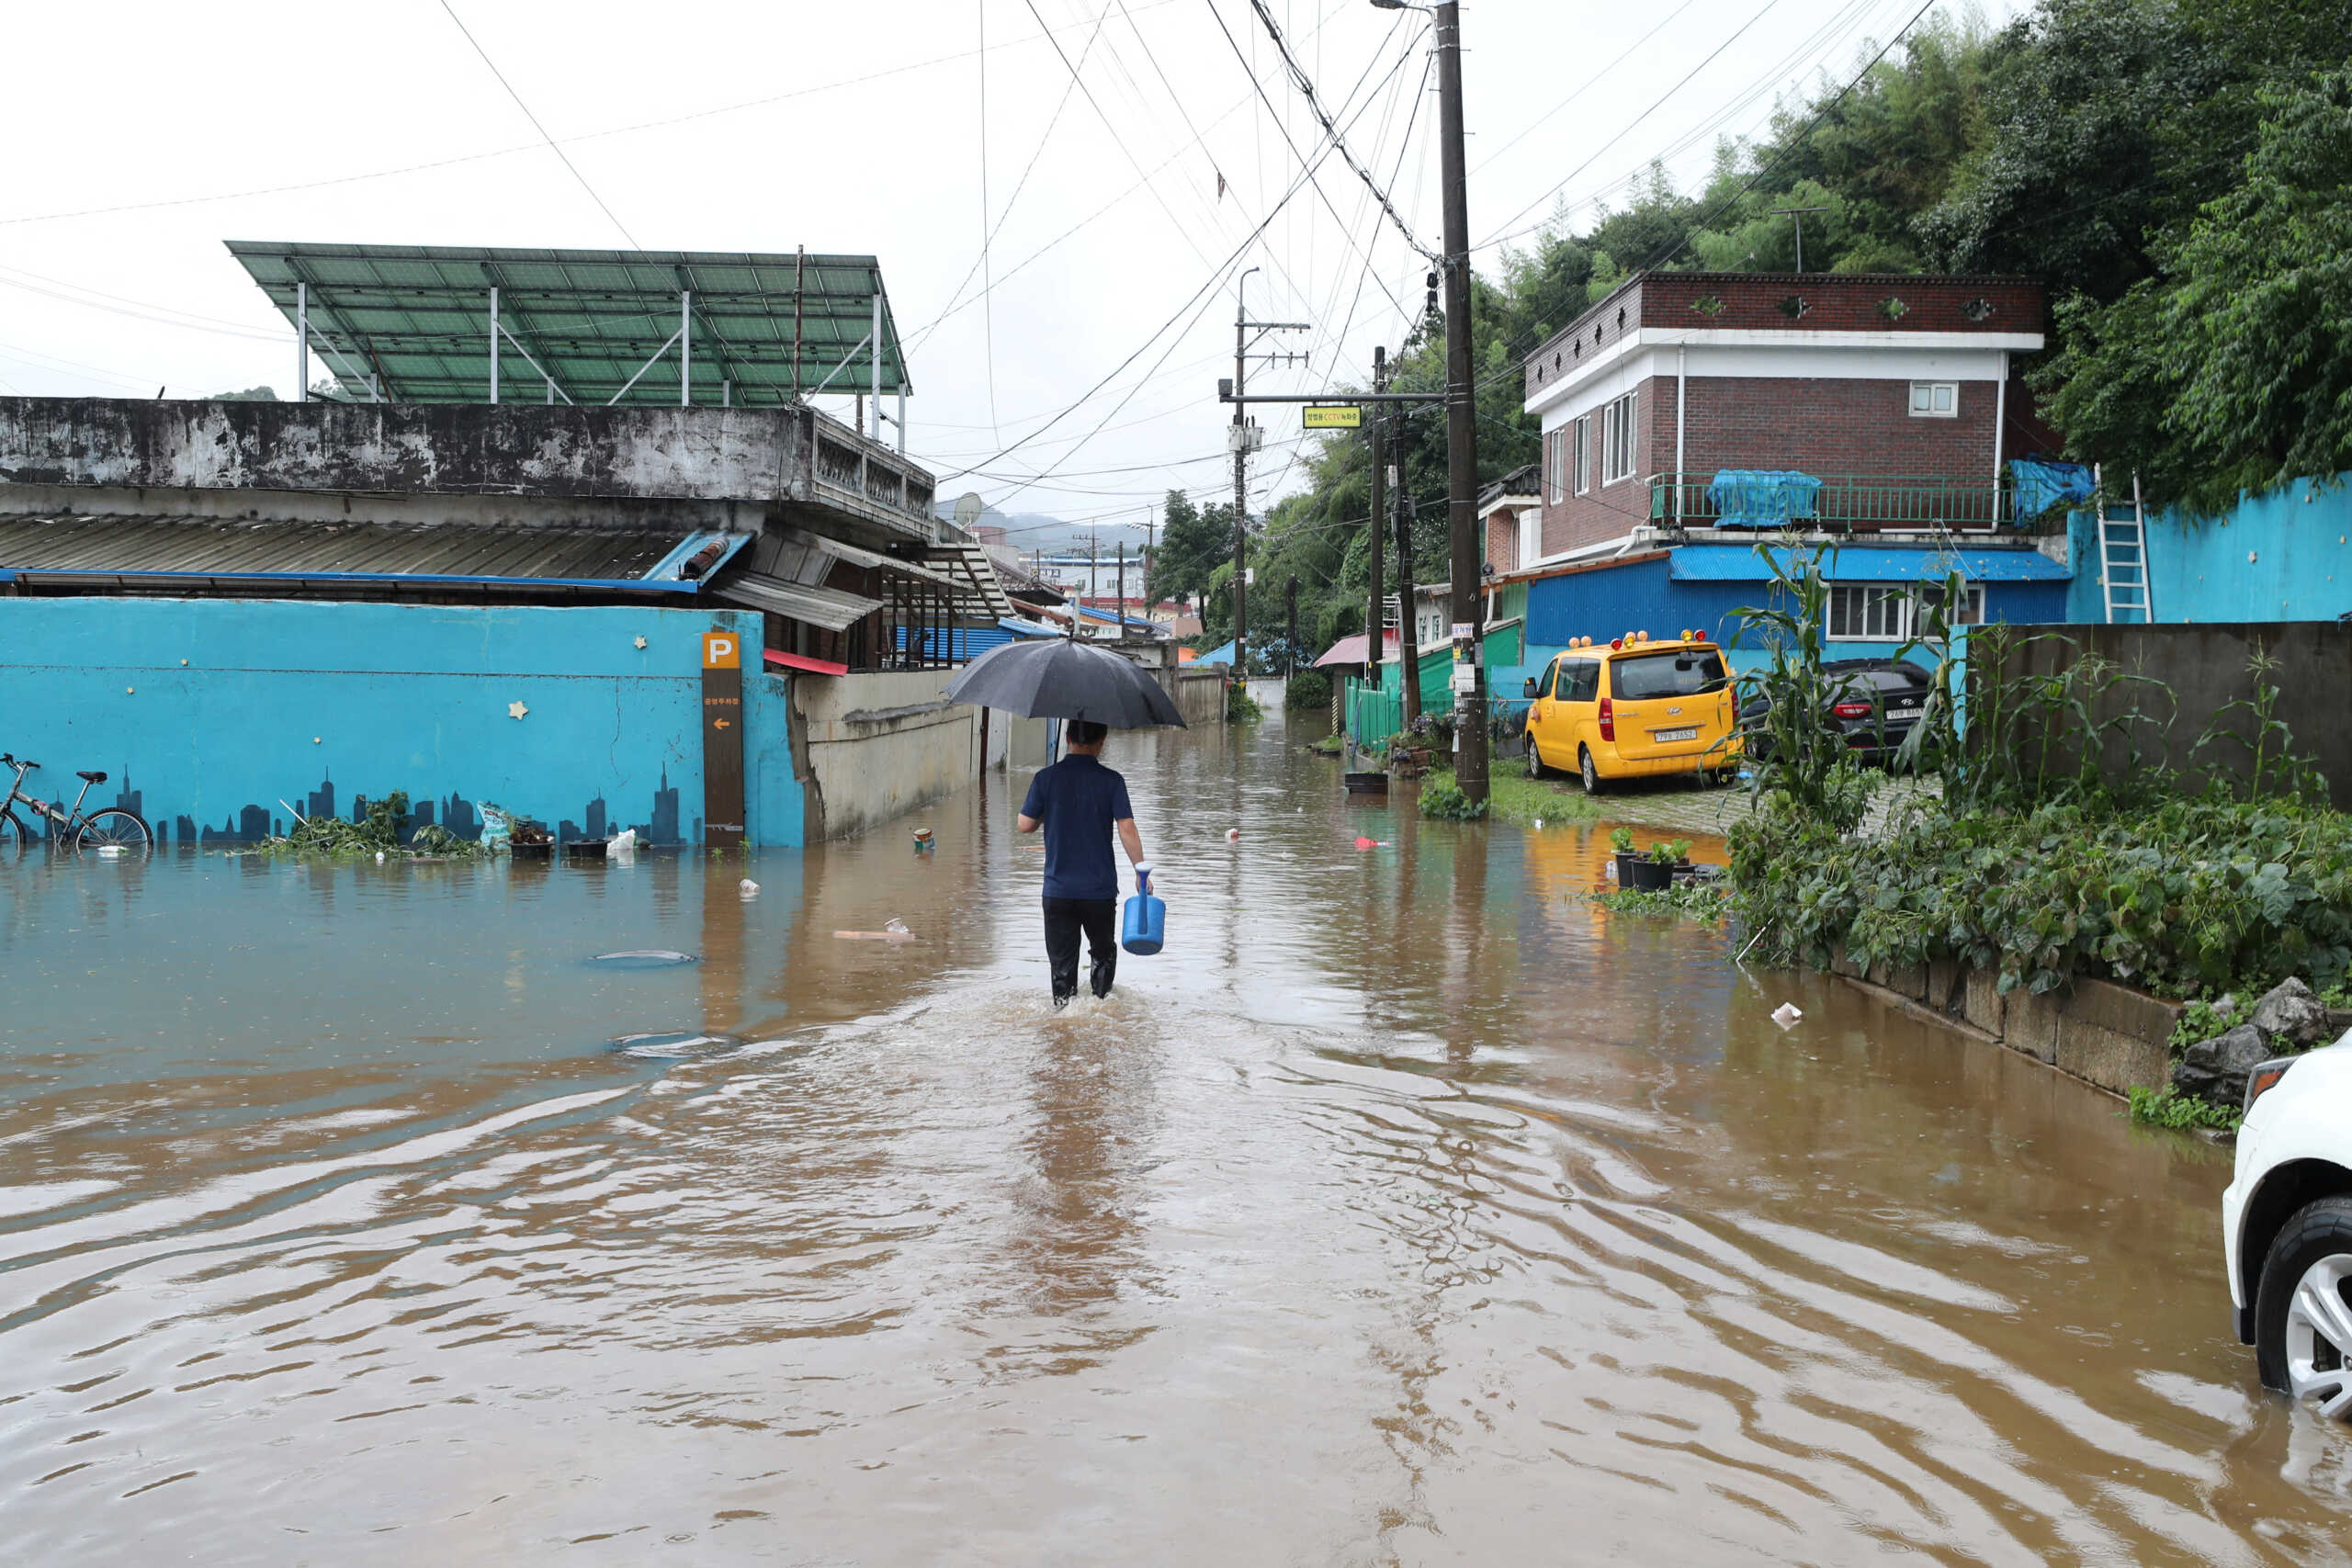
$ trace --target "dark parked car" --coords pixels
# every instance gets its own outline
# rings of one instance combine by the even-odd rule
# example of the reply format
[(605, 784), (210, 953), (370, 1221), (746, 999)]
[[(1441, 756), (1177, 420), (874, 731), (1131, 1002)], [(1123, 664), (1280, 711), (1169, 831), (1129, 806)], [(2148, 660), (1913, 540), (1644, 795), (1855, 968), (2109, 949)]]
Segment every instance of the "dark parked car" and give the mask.
[[(1827, 661), (1822, 668), (1838, 693), (1822, 717), (1826, 727), (1843, 735), (1855, 760), (1881, 763), (1891, 760), (1923, 712), (1934, 682), (1930, 672), (1907, 661), (1879, 659)], [(1747, 756), (1761, 761), (1770, 756), (1770, 739), (1761, 731), (1769, 703), (1763, 694), (1752, 693), (1744, 699), (1740, 712)]]

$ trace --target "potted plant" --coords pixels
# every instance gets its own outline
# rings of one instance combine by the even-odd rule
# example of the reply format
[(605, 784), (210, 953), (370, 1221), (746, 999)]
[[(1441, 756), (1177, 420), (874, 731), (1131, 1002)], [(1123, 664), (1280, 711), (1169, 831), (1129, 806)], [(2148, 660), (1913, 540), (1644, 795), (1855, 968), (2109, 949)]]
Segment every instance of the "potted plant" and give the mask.
[(1654, 841), (1647, 855), (1633, 862), (1633, 888), (1643, 891), (1665, 891), (1670, 887), (1676, 867), (1680, 863), (1689, 847), (1689, 840)]
[(1630, 828), (1621, 826), (1611, 830), (1610, 840), (1613, 851), (1618, 886), (1622, 890), (1634, 886), (1634, 867), (1640, 857), (1635, 853), (1634, 833)]

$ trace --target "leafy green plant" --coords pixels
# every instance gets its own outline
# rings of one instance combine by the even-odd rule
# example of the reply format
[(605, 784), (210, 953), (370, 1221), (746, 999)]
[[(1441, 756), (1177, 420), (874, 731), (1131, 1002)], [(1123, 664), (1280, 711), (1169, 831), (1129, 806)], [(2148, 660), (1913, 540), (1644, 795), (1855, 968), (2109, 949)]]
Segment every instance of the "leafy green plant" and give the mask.
[(1460, 789), (1453, 772), (1446, 770), (1435, 770), (1423, 780), (1419, 794), (1419, 810), (1424, 818), (1461, 821), (1482, 819), (1487, 815), (1487, 802), (1470, 800)]
[(1679, 865), (1687, 856), (1690, 842), (1688, 839), (1667, 841), (1653, 841), (1646, 857), (1654, 864), (1671, 866)]
[(1244, 724), (1260, 722), (1263, 716), (1263, 707), (1248, 691), (1244, 682), (1237, 678), (1229, 682), (1227, 689), (1226, 717), (1228, 723)]
[(402, 791), (367, 799), (361, 818), (356, 822), (322, 815), (300, 818), (288, 834), (266, 840), (258, 848), (263, 853), (316, 855), (335, 858), (355, 858), (382, 854), (388, 857), (476, 858), (491, 852), (478, 842), (461, 839), (436, 823), (419, 828), (406, 846), (400, 840), (408, 818), (409, 796)]
[(2188, 1047), (2217, 1037), (2245, 1019), (2245, 1010), (2238, 1007), (2228, 1012), (2218, 1010), (2211, 999), (2193, 998), (2187, 1003), (2170, 1039), (2171, 1049), (2176, 1057)]
[(1727, 908), (1724, 892), (1717, 884), (1688, 883), (1662, 891), (1640, 891), (1626, 889), (1595, 892), (1589, 896), (1593, 902), (1614, 913), (1691, 919), (1709, 923), (1720, 920)]
[(2102, 798), (2054, 801), (2023, 812), (1956, 811), (1929, 799), (1890, 824), (1883, 837), (1857, 840), (1777, 794), (1731, 828), (1734, 895), (1766, 961), (1826, 964), (1835, 947), (1861, 962), (1907, 966), (1944, 958), (1998, 972), (2000, 987), (2048, 992), (2079, 973), (2113, 976), (2165, 996), (2210, 995), (2230, 987), (2245, 996), (2294, 974), (2323, 988), (2342, 983), (2352, 964), (2352, 818), (2304, 802), (2180, 798), (2127, 811)]
[(2182, 1095), (2169, 1084), (2157, 1090), (2136, 1086), (2128, 1090), (2129, 1113), (2133, 1123), (2184, 1131), (2207, 1129), (2235, 1133), (2243, 1122), (2243, 1111), (2238, 1107), (2215, 1104), (2197, 1098)]
[(1612, 829), (1610, 836), (1610, 841), (1616, 853), (1630, 854), (1634, 852), (1635, 839), (1633, 829), (1629, 827), (1621, 826)]
[(1331, 689), (1329, 678), (1318, 671), (1307, 671), (1295, 675), (1287, 682), (1284, 695), (1284, 705), (1287, 709), (1329, 709), (1331, 698)]

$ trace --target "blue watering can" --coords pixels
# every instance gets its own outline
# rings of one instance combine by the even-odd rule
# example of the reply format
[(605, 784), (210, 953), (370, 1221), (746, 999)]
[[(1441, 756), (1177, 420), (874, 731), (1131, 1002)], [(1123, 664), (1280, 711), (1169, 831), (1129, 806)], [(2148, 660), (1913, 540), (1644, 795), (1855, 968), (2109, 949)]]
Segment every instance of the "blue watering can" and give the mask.
[(1156, 954), (1164, 944), (1165, 903), (1150, 893), (1150, 863), (1138, 863), (1135, 868), (1136, 874), (1136, 893), (1126, 901), (1124, 913), (1122, 945), (1127, 953), (1141, 955)]

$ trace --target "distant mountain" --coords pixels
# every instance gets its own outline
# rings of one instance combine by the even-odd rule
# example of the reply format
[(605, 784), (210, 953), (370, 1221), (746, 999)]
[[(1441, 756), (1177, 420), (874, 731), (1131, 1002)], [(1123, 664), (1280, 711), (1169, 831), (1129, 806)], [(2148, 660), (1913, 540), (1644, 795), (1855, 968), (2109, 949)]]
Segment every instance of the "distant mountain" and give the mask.
[[(978, 525), (1005, 528), (1004, 545), (1023, 554), (1085, 554), (1091, 544), (1107, 558), (1115, 555), (1121, 542), (1126, 543), (1131, 556), (1139, 555), (1148, 536), (1143, 527), (1074, 525), (1047, 514), (1026, 513), (1003, 513), (990, 506), (983, 511)], [(934, 505), (937, 516), (953, 521), (955, 498), (947, 497)]]

